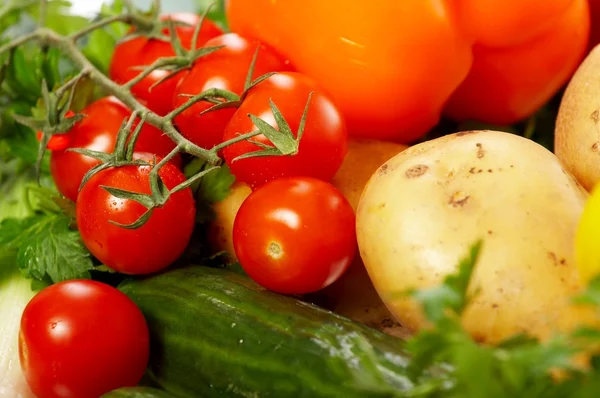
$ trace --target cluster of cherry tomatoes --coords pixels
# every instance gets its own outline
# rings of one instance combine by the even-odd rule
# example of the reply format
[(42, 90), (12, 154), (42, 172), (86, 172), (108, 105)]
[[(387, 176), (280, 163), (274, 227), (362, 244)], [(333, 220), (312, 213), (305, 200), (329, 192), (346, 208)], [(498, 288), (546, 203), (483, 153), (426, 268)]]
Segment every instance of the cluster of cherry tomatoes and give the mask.
[[(309, 77), (294, 71), (291, 65), (266, 46), (233, 33), (224, 33), (210, 21), (205, 20), (196, 43), (200, 46), (223, 46), (220, 50), (199, 58), (194, 65), (150, 89), (167, 72), (158, 70), (133, 87), (132, 93), (151, 110), (165, 116), (190, 97), (211, 88), (224, 89), (240, 95), (244, 89), (248, 70), (258, 48), (254, 77), (277, 72), (252, 88), (237, 107), (200, 114), (213, 105), (209, 102), (198, 102), (177, 116), (174, 124), (187, 139), (206, 149), (256, 129), (249, 113), (277, 128), (270, 102), (276, 105), (293, 133), (297, 135), (305, 111), (305, 123), (297, 154), (290, 156), (270, 156), (233, 159), (273, 145), (264, 135), (258, 135), (251, 141), (240, 141), (220, 151), (237, 180), (248, 184), (254, 190), (241, 207), (236, 218), (233, 237), (236, 254), (243, 268), (258, 283), (279, 293), (298, 294), (314, 292), (334, 282), (349, 266), (356, 252), (355, 217), (351, 205), (329, 182), (341, 165), (347, 150), (347, 134), (344, 119), (327, 94)], [(47, 147), (51, 150), (51, 173), (60, 193), (75, 202), (77, 225), (85, 245), (96, 258), (107, 266), (123, 274), (140, 275), (160, 271), (174, 262), (186, 249), (195, 226), (196, 203), (190, 187), (172, 194), (163, 206), (155, 209), (146, 223), (134, 230), (114, 224), (131, 224), (147, 211), (138, 201), (115, 197), (106, 190), (106, 186), (143, 194), (151, 194), (149, 178), (153, 160), (165, 157), (176, 145), (157, 128), (145, 123), (135, 147), (134, 158), (148, 160), (147, 164), (105, 168), (80, 187), (84, 175), (101, 161), (68, 149), (81, 148), (109, 153), (113, 152), (119, 128), (133, 113), (118, 99), (109, 95), (94, 102), (80, 112), (86, 116), (67, 133), (52, 137)], [(149, 334), (143, 315), (131, 300), (115, 288), (91, 280), (76, 280), (55, 284), (37, 294), (24, 311), (19, 341), (22, 367), (30, 386), (38, 397), (76, 396), (97, 397), (115, 388), (138, 384), (149, 360)], [(138, 37), (118, 43), (108, 76), (122, 85), (140, 73), (138, 66), (147, 66), (159, 58), (175, 55), (171, 43), (152, 38)], [(169, 190), (186, 180), (182, 170), (183, 157), (177, 155), (160, 169), (159, 176)], [(176, 27), (181, 44), (189, 49), (198, 15), (177, 14), (170, 16), (191, 25)]]
[[(241, 264), (253, 278), (273, 290), (289, 293), (304, 293), (317, 290), (334, 281), (350, 263), (355, 251), (353, 215), (350, 205), (328, 182), (340, 167), (347, 150), (347, 131), (343, 116), (325, 91), (308, 76), (294, 71), (293, 66), (266, 45), (234, 33), (225, 33), (210, 20), (203, 20), (196, 39), (197, 48), (219, 47), (218, 50), (198, 58), (192, 66), (157, 84), (171, 72), (157, 69), (131, 88), (135, 97), (155, 113), (164, 116), (188, 101), (190, 97), (212, 89), (225, 90), (239, 97), (244, 92), (253, 60), (252, 80), (269, 73), (275, 73), (248, 90), (236, 107), (207, 111), (215, 103), (201, 100), (175, 116), (174, 124), (183, 136), (202, 148), (208, 149), (258, 129), (249, 115), (254, 115), (277, 129), (278, 124), (272, 110), (274, 103), (294, 135), (303, 132), (295, 155), (244, 157), (250, 153), (274, 146), (263, 134), (224, 147), (219, 151), (236, 179), (268, 194), (258, 194), (248, 200), (236, 224), (235, 245)], [(100, 161), (68, 148), (81, 148), (104, 152), (113, 152), (119, 127), (132, 113), (120, 100), (110, 96), (99, 99), (81, 111), (85, 116), (68, 134), (53, 137), (50, 141), (52, 175), (60, 192), (76, 202), (78, 227), (85, 244), (93, 255), (108, 267), (125, 274), (149, 274), (163, 269), (179, 258), (189, 243), (195, 224), (195, 203), (191, 189), (186, 189), (171, 195), (165, 205), (154, 210), (146, 224), (136, 229), (126, 229), (116, 224), (131, 224), (146, 212), (146, 207), (136, 201), (115, 197), (101, 187), (107, 186), (143, 194), (150, 194), (149, 173), (153, 167), (135, 165), (109, 168), (96, 174), (79, 190), (83, 176)], [(141, 67), (150, 65), (160, 58), (174, 56), (175, 50), (170, 42), (148, 37), (139, 36), (119, 42), (115, 49), (108, 76), (117, 83), (125, 84), (138, 75)], [(164, 157), (175, 148), (175, 143), (155, 127), (145, 122), (135, 147), (135, 157), (149, 160)], [(193, 36), (200, 17), (194, 14), (170, 14), (163, 17), (182, 23), (174, 27), (182, 46), (188, 51), (193, 44)], [(170, 190), (184, 181), (181, 156), (176, 156), (160, 170), (159, 176)], [(319, 226), (311, 230), (306, 222), (311, 216)], [(288, 231), (277, 232), (274, 222), (285, 225)], [(293, 212), (297, 224), (291, 222), (288, 212)], [(300, 202), (293, 209), (293, 194)], [(297, 190), (296, 186), (307, 186), (307, 190)], [(321, 197), (338, 198), (322, 202)]]

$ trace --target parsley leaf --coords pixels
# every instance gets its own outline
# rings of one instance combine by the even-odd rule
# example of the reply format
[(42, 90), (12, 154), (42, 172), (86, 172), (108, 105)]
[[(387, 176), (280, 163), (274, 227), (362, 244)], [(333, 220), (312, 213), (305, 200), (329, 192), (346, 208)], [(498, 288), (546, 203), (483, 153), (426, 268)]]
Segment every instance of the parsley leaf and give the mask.
[(225, 12), (225, 0), (197, 0), (198, 8), (197, 12), (201, 14), (210, 6), (211, 8), (208, 13), (207, 17), (213, 21), (222, 28), (226, 31), (228, 31), (228, 27), (227, 20)]
[[(482, 243), (478, 241), (462, 261), (456, 274), (449, 275), (440, 286), (411, 293), (413, 297), (423, 305), (425, 313), (432, 325), (408, 339), (406, 346), (412, 357), (408, 370), (421, 397), (500, 398), (508, 397), (551, 398), (573, 397), (584, 398), (596, 397), (600, 386), (600, 357), (592, 357), (588, 368), (581, 368), (574, 359), (581, 354), (588, 352), (600, 343), (600, 329), (583, 328), (572, 333), (559, 334), (543, 341), (526, 335), (519, 335), (495, 345), (487, 345), (478, 343), (462, 325), (461, 314), (469, 303), (471, 291), (469, 287), (471, 276), (476, 264)], [(576, 303), (600, 306), (600, 277), (590, 284), (588, 290), (576, 300)], [(442, 382), (426, 378), (428, 373), (435, 375), (436, 371), (445, 377)], [(559, 370), (562, 377), (556, 377)]]
[(459, 264), (457, 273), (448, 275), (443, 284), (438, 287), (410, 292), (410, 294), (420, 302), (428, 318), (434, 322), (439, 321), (443, 319), (448, 309), (452, 310), (458, 314), (462, 313), (469, 300), (467, 292), (471, 275), (481, 251), (482, 241), (477, 241), (471, 248), (468, 256), (461, 260)]
[(587, 289), (583, 293), (573, 299), (575, 304), (581, 304), (594, 305), (600, 307), (600, 276), (597, 276), (588, 283)]
[(214, 203), (219, 202), (227, 198), (231, 191), (231, 186), (235, 181), (235, 177), (231, 173), (229, 167), (224, 165), (219, 168), (212, 171), (204, 176), (200, 181), (197, 193), (198, 200), (202, 200), (208, 203)]
[(81, 240), (78, 232), (70, 228), (72, 218), (65, 213), (69, 206), (55, 199), (57, 194), (53, 187), (49, 176), (41, 179), (42, 186), (35, 184), (35, 174), (27, 164), (17, 158), (0, 164), (0, 194), (2, 198), (0, 202), (0, 267), (4, 268), (20, 269), (22, 274), (33, 281), (33, 285), (40, 286), (68, 279), (90, 277), (88, 272), (92, 267), (92, 261)]
[[(84, 44), (83, 48), (83, 52), (88, 59), (102, 72), (107, 73), (114, 50), (117, 43), (127, 32), (129, 25), (119, 22), (108, 25), (101, 29), (96, 30), (90, 33), (88, 37), (82, 40)], [(124, 8), (122, 0), (116, 0), (109, 4), (104, 3), (101, 7), (100, 15), (98, 19), (121, 14)]]
[(71, 219), (61, 214), (45, 214), (31, 216), (24, 219), (6, 219), (0, 223), (0, 246), (17, 251), (17, 265), (25, 277), (39, 281), (49, 280), (54, 283), (70, 279), (91, 277), (89, 271), (94, 267), (89, 253), (82, 244), (79, 232), (70, 228)]

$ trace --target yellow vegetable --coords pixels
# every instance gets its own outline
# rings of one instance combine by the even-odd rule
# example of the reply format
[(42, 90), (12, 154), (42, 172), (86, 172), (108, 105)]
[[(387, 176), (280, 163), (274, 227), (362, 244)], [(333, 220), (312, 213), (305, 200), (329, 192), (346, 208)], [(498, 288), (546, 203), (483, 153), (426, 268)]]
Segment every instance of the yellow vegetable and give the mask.
[(593, 191), (585, 206), (578, 228), (575, 241), (576, 262), (583, 281), (587, 283), (596, 276), (600, 274), (600, 185), (597, 185)]
[(416, 145), (399, 154), (380, 167), (367, 184), (357, 210), (357, 232), (361, 256), (375, 287), (385, 303), (404, 326), (414, 331), (427, 325), (421, 310), (412, 299), (398, 298), (399, 293), (411, 288), (424, 288), (438, 285), (447, 274), (455, 271), (458, 262), (477, 239), (484, 239), (480, 260), (474, 273), (472, 288), (481, 290), (463, 316), (463, 324), (478, 341), (493, 343), (517, 333), (526, 332), (541, 338), (548, 338), (554, 331), (571, 329), (580, 324), (595, 321), (595, 314), (590, 309), (571, 306), (569, 299), (582, 288), (574, 257), (574, 236), (588, 193), (566, 172), (553, 154), (533, 141), (508, 133), (488, 131), (474, 131), (455, 134)]

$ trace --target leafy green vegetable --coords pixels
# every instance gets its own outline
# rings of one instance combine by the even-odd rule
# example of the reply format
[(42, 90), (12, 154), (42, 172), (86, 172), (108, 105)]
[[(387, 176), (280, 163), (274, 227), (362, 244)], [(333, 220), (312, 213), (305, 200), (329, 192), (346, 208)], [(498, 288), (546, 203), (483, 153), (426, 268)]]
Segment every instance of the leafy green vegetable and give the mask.
[(591, 281), (590, 282), (586, 291), (575, 299), (575, 303), (582, 304), (587, 304), (594, 305), (600, 307), (600, 275)]
[[(93, 265), (89, 253), (83, 245), (78, 232), (70, 228), (71, 219), (53, 199), (57, 194), (53, 187), (49, 177), (42, 178), (40, 187), (35, 182), (35, 176), (31, 168), (17, 158), (9, 162), (0, 164), (0, 194), (2, 198), (0, 206), (0, 266), (15, 270), (20, 269), (23, 276), (33, 280), (38, 288), (52, 282), (76, 278), (88, 278)], [(68, 209), (68, 205), (61, 205)]]
[(19, 364), (18, 340), (21, 316), (25, 307), (34, 294), (30, 287), (30, 283), (13, 268), (4, 265), (0, 248), (0, 316), (1, 320), (0, 325), (0, 393), (6, 397), (17, 397), (34, 396), (27, 391), (29, 390)]
[(482, 245), (482, 241), (478, 241), (470, 250), (469, 256), (461, 260), (458, 269), (458, 273), (449, 275), (444, 284), (438, 287), (412, 292), (413, 296), (421, 303), (429, 320), (438, 321), (443, 319), (448, 309), (460, 314), (468, 303), (467, 290), (469, 286), (470, 276), (477, 261)]
[[(31, 7), (31, 6), (39, 4), (39, 0), (3, 0), (2, 4), (0, 4), (0, 40), (6, 32), (11, 30), (19, 21), (21, 16), (21, 12)], [(11, 32), (13, 37), (16, 35), (15, 32)]]
[[(568, 335), (558, 335), (544, 342), (527, 336), (516, 336), (496, 346), (489, 346), (478, 344), (461, 325), (460, 316), (468, 306), (470, 297), (467, 293), (471, 276), (476, 264), (482, 245), (479, 241), (471, 249), (469, 254), (461, 261), (458, 272), (447, 277), (442, 286), (411, 293), (424, 307), (425, 312), (433, 327), (417, 334), (408, 340), (407, 347), (414, 357), (409, 366), (412, 378), (417, 381), (430, 368), (441, 367), (448, 369), (450, 380), (444, 384), (431, 379), (417, 389), (426, 397), (489, 398), (520, 397), (534, 398), (573, 397), (596, 397), (600, 386), (600, 360), (592, 360), (592, 365), (588, 370), (575, 366), (574, 355), (584, 352), (600, 342), (600, 330), (582, 329)], [(589, 285), (588, 291), (577, 302), (600, 305), (600, 278)], [(558, 380), (555, 376), (558, 369), (564, 377)]]
[(227, 21), (225, 13), (225, 0), (196, 0), (198, 7), (198, 13), (203, 13), (207, 7), (211, 7), (207, 16), (210, 19), (216, 23), (222, 28), (227, 31), (228, 27)]
[[(55, 88), (73, 76), (78, 72), (72, 63), (67, 60), (57, 48), (43, 49), (34, 44), (27, 44), (10, 53), (10, 63), (7, 55), (0, 57), (0, 65), (7, 65), (3, 72), (5, 77), (0, 84), (0, 160), (7, 161), (14, 158), (19, 158), (31, 164), (35, 164), (39, 143), (31, 129), (15, 122), (12, 115), (35, 116), (39, 118), (43, 117), (44, 103), (40, 100), (42, 83), (45, 81), (50, 88)], [(127, 25), (116, 23), (94, 32), (80, 41), (83, 53), (89, 58), (92, 63), (102, 71), (106, 73), (117, 40), (123, 35)], [(88, 25), (90, 21), (86, 18), (69, 14), (70, 1), (55, 1), (48, 2), (48, 15), (46, 19), (48, 27), (64, 34), (72, 33)], [(0, 23), (0, 39), (4, 36), (8, 38), (25, 34), (32, 30), (39, 11), (38, 7), (23, 8), (9, 12), (12, 24)], [(72, 110), (79, 111), (99, 94), (90, 80), (83, 80), (78, 84)], [(115, 1), (110, 6), (105, 4), (101, 11), (103, 15), (113, 15), (122, 11), (122, 1)], [(47, 156), (42, 166), (42, 171), (49, 172)]]
[[(83, 51), (87, 58), (100, 70), (106, 74), (108, 70), (114, 49), (118, 40), (125, 36), (129, 26), (123, 23), (114, 23), (107, 26), (103, 29), (93, 31), (84, 42), (85, 43)], [(114, 0), (111, 4), (104, 3), (101, 8), (99, 19), (119, 14), (123, 11), (124, 7), (122, 0)]]
[(198, 200), (204, 201), (210, 203), (220, 202), (228, 197), (231, 191), (231, 185), (235, 182), (235, 178), (227, 165), (224, 165), (219, 168), (205, 175), (199, 182), (197, 194)]
[(22, 220), (10, 219), (5, 220), (0, 223), (0, 245), (17, 251), (17, 265), (26, 277), (40, 281), (50, 280), (54, 283), (69, 279), (84, 278), (90, 278), (89, 271), (94, 268), (89, 253), (83, 245), (78, 231), (70, 228), (71, 219), (61, 214), (49, 214), (32, 216)]
[[(235, 178), (227, 165), (223, 165), (207, 174), (194, 184), (191, 187), (196, 196), (197, 204), (197, 223), (203, 223), (214, 218), (214, 213), (210, 205), (223, 200), (228, 197), (231, 192), (231, 187), (235, 181)], [(184, 173), (187, 178), (213, 166), (211, 166), (201, 159), (194, 159), (185, 168)]]

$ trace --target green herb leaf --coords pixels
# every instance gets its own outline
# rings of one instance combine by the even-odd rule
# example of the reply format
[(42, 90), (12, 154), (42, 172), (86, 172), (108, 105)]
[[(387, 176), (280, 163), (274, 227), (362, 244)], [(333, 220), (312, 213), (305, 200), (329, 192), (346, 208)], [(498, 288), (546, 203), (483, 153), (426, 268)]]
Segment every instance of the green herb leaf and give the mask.
[(209, 7), (211, 7), (207, 15), (209, 19), (213, 21), (222, 28), (226, 31), (228, 30), (227, 19), (225, 13), (225, 0), (196, 0), (198, 6), (197, 13), (201, 14)]
[(32, 215), (38, 212), (59, 212), (51, 197), (56, 193), (52, 188), (54, 184), (49, 176), (42, 178), (40, 187), (35, 182), (35, 175), (34, 171), (29, 164), (18, 159), (6, 161), (0, 158), (0, 220), (7, 218), (24, 218)]
[(94, 271), (115, 274), (118, 272), (114, 270), (105, 265), (99, 265), (94, 268)]
[(447, 310), (451, 310), (460, 315), (469, 302), (468, 292), (469, 284), (471, 275), (478, 259), (482, 244), (482, 241), (478, 241), (471, 247), (468, 255), (460, 261), (457, 273), (448, 275), (441, 286), (429, 289), (420, 290), (411, 292), (411, 295), (423, 305), (423, 308), (429, 320), (433, 322), (438, 322), (444, 318)]
[[(228, 197), (231, 192), (231, 187), (235, 181), (235, 177), (231, 172), (228, 166), (225, 164), (203, 176), (199, 181), (192, 185), (192, 189), (197, 195), (197, 200), (208, 203), (214, 203), (219, 202)], [(187, 179), (204, 170), (213, 167), (200, 159), (195, 159), (186, 166), (184, 171)]]
[(0, 246), (17, 251), (17, 265), (25, 277), (39, 281), (44, 281), (48, 280), (54, 283), (70, 279), (83, 278), (90, 278), (90, 271), (93, 267), (89, 252), (84, 247), (78, 231), (70, 229), (71, 219), (61, 214), (32, 215), (24, 219), (6, 219), (0, 223)]
[(592, 305), (600, 307), (600, 275), (590, 281), (585, 292), (574, 298), (573, 301), (575, 304)]
[(83, 52), (93, 65), (106, 74), (108, 70), (114, 49), (117, 42), (117, 37), (112, 35), (107, 30), (99, 29), (90, 33), (87, 43), (83, 49)]
[(231, 192), (231, 187), (236, 180), (234, 176), (227, 165), (222, 165), (221, 167), (212, 171), (203, 177), (199, 184), (198, 195), (199, 200), (203, 200), (209, 203), (214, 203), (219, 202), (227, 198)]
[[(235, 181), (235, 178), (227, 165), (223, 165), (211, 171), (194, 183), (191, 187), (197, 198), (196, 204), (197, 210), (197, 223), (203, 223), (211, 220), (215, 217), (211, 205), (214, 203), (219, 202), (227, 198), (231, 192), (231, 188)], [(186, 178), (189, 178), (213, 167), (203, 160), (196, 158), (187, 165), (184, 171)]]

